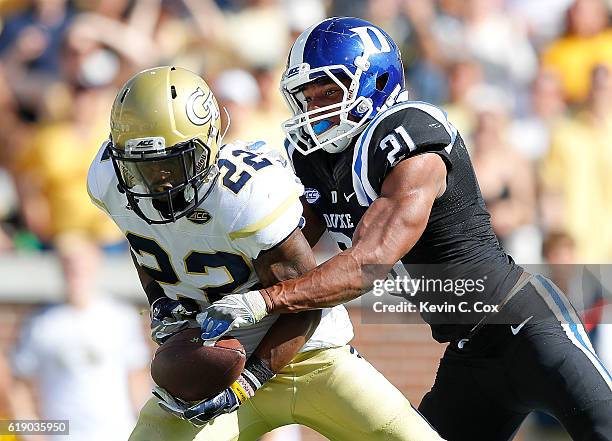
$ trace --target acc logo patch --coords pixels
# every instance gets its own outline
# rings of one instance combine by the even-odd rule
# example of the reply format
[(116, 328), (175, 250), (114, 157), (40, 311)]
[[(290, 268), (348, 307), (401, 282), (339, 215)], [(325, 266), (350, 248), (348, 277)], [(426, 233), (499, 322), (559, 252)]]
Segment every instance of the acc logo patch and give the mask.
[(165, 138), (161, 137), (148, 137), (144, 138), (135, 138), (126, 140), (125, 144), (125, 148), (128, 153), (135, 151), (145, 151), (149, 150), (153, 148), (159, 151), (165, 149)]
[(300, 66), (295, 66), (287, 71), (286, 76), (287, 77), (291, 77), (299, 73), (300, 69)]
[(307, 63), (302, 63), (293, 67), (292, 67), (285, 72), (285, 78), (289, 78), (301, 73), (310, 69), (310, 65)]
[(313, 188), (306, 188), (304, 194), (306, 199), (309, 204), (313, 204), (317, 202), (320, 198), (320, 194), (318, 190)]
[(193, 222), (197, 224), (204, 224), (210, 221), (212, 217), (208, 212), (202, 209), (197, 209), (189, 215), (187, 217), (188, 220)]

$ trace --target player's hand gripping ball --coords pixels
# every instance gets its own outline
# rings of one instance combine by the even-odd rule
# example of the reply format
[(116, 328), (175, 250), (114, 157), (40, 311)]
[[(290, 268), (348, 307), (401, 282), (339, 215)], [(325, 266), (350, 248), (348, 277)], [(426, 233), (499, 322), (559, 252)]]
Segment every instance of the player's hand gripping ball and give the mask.
[(151, 375), (157, 385), (163, 388), (175, 397), (185, 401), (199, 401), (212, 397), (230, 386), (239, 376), (244, 368), (246, 360), (246, 353), (242, 345), (237, 339), (229, 337), (220, 339), (210, 346), (203, 346), (199, 328), (191, 328), (179, 332), (168, 339), (157, 350), (151, 365)]

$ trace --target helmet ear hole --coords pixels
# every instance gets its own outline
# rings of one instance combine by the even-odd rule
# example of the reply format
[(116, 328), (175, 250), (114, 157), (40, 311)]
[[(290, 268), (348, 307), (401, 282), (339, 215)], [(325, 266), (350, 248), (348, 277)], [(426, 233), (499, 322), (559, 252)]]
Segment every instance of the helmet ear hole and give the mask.
[(390, 73), (386, 72), (377, 77), (376, 84), (376, 89), (380, 91), (383, 91), (386, 86), (389, 79), (389, 74)]

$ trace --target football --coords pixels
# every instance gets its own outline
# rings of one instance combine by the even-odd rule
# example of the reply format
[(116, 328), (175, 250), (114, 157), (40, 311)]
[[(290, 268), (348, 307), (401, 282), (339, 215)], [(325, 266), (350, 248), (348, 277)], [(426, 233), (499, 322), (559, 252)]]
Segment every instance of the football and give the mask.
[(246, 360), (246, 353), (242, 345), (237, 339), (229, 337), (218, 340), (214, 346), (203, 346), (199, 328), (194, 328), (181, 331), (171, 337), (158, 348), (152, 361), (151, 368), (151, 374), (153, 379), (158, 386), (162, 387), (175, 397), (188, 401), (199, 401), (213, 396), (229, 386), (238, 378), (244, 367)]

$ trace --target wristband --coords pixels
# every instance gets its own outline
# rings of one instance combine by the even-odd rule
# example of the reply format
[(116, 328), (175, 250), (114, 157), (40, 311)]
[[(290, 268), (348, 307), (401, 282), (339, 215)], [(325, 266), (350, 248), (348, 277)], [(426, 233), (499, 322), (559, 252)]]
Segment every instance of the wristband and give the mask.
[(255, 389), (260, 387), (269, 380), (274, 377), (275, 374), (266, 363), (257, 357), (253, 356), (249, 358), (246, 364), (243, 372), (249, 381), (254, 382), (254, 379), (258, 384)]

